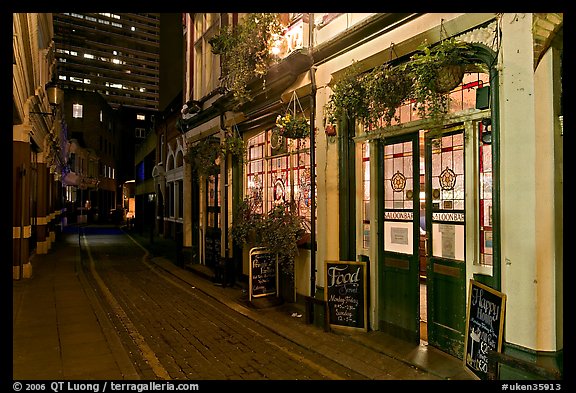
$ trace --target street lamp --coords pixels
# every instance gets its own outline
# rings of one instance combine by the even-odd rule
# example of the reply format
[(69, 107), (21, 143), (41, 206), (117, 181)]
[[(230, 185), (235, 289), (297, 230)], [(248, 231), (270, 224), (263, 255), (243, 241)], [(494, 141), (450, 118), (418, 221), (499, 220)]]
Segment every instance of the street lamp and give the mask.
[(55, 82), (50, 82), (46, 84), (45, 89), (48, 100), (52, 110), (52, 112), (44, 112), (30, 111), (30, 113), (39, 114), (44, 116), (48, 116), (50, 115), (55, 116), (57, 107), (62, 104), (64, 97), (64, 92)]

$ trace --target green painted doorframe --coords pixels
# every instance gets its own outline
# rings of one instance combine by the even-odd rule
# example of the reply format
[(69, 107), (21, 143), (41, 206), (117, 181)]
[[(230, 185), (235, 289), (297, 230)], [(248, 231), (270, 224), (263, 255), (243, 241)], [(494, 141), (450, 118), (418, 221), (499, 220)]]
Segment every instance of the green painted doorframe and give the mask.
[(355, 132), (354, 128), (355, 120), (343, 118), (339, 123), (338, 129), (342, 131), (339, 137), (339, 155), (340, 159), (338, 164), (339, 174), (339, 228), (340, 260), (356, 261), (356, 206), (355, 197), (356, 193), (355, 158), (355, 142), (353, 139)]

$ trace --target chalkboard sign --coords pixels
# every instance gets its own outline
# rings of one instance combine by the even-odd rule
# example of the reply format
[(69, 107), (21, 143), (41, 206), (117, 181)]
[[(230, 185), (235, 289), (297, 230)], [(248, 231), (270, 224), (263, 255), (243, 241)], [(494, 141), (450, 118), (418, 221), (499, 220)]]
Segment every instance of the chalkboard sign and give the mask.
[(465, 366), (481, 379), (487, 379), (488, 367), (488, 353), (490, 350), (500, 352), (501, 348), (505, 310), (506, 295), (495, 290), (474, 280), (470, 280), (469, 294), (466, 325), (464, 362)]
[(274, 295), (278, 296), (277, 254), (270, 252), (264, 248), (258, 247), (250, 249), (250, 266), (249, 285), (250, 289), (249, 294), (250, 300), (254, 297), (258, 297)]
[(220, 257), (221, 251), (221, 235), (220, 230), (212, 230), (206, 234), (205, 241), (205, 262), (207, 266), (212, 267), (216, 266)]
[(362, 329), (367, 330), (366, 273), (366, 263), (354, 261), (327, 261), (325, 267), (326, 277), (325, 292), (329, 315), (329, 321), (331, 326), (354, 329)]

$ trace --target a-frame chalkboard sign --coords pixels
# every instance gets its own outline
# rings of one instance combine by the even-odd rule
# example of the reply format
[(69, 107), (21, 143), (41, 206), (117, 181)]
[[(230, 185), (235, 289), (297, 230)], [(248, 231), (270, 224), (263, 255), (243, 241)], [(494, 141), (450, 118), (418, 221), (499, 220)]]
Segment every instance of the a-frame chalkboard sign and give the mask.
[(276, 253), (272, 253), (266, 249), (261, 247), (257, 247), (250, 250), (249, 298), (250, 302), (254, 296), (254, 298), (259, 297), (278, 295), (278, 258)]
[(330, 325), (337, 328), (350, 329), (361, 329), (367, 331), (367, 270), (367, 263), (358, 261), (325, 261), (325, 268), (326, 276), (325, 295), (328, 306), (329, 320)]
[(471, 279), (469, 285), (469, 293), (466, 324), (464, 354), (464, 365), (477, 376), (481, 379), (486, 380), (489, 368), (488, 361), (488, 353), (490, 350), (500, 352), (503, 338), (503, 330), (505, 311), (506, 295), (474, 280)]

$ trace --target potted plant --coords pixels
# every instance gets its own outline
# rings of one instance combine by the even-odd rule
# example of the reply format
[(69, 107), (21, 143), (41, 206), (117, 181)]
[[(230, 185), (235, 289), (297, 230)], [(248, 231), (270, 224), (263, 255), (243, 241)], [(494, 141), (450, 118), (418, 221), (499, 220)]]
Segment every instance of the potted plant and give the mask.
[(410, 61), (407, 65), (408, 69), (414, 80), (413, 92), (417, 105), (418, 112), (421, 117), (429, 117), (434, 120), (443, 116), (448, 110), (449, 98), (447, 94), (461, 82), (467, 65), (474, 63), (474, 51), (471, 44), (459, 41), (454, 38), (449, 38), (434, 46), (420, 45), (420, 51), (412, 56)]
[(256, 244), (262, 231), (264, 216), (256, 212), (254, 200), (246, 198), (238, 203), (233, 214), (233, 224), (230, 232), (233, 240), (240, 245), (247, 244), (252, 246)]
[(298, 215), (295, 203), (286, 202), (276, 205), (265, 215), (256, 213), (255, 204), (251, 199), (245, 199), (237, 205), (234, 212), (231, 233), (233, 240), (240, 245), (246, 244), (252, 247), (264, 247), (273, 253), (277, 253), (280, 266), (285, 273), (289, 274), (293, 273), (294, 260), (298, 253), (298, 243), (304, 235), (305, 231), (303, 226), (304, 218)]

